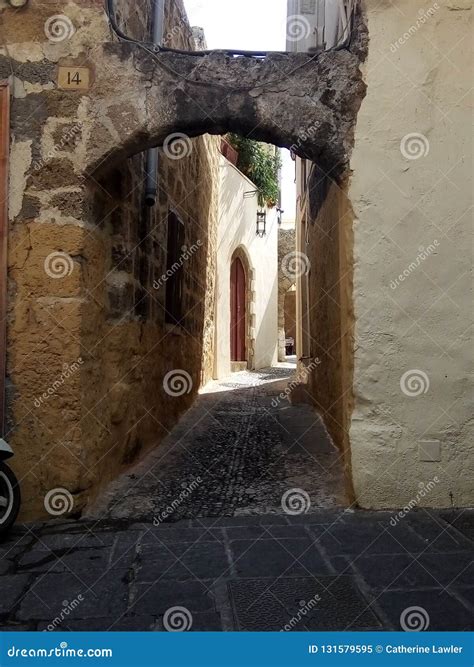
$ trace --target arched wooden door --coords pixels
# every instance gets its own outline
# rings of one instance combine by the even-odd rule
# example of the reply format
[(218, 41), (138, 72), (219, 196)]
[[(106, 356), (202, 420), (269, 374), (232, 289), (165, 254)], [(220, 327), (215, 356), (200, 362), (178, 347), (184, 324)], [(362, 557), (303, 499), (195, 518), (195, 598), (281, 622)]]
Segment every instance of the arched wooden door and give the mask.
[(231, 296), (230, 300), (231, 306), (231, 329), (230, 333), (231, 341), (231, 361), (246, 361), (246, 293), (246, 277), (244, 268), (241, 260), (237, 257), (232, 261), (231, 270)]

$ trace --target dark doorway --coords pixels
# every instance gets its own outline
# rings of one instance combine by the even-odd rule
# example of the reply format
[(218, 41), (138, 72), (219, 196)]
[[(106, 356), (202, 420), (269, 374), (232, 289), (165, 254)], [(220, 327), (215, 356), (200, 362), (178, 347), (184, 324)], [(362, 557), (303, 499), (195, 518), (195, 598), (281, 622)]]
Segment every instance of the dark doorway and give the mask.
[(246, 361), (246, 280), (245, 271), (242, 262), (237, 256), (233, 261), (231, 267), (231, 296), (230, 300), (231, 304), (231, 361), (242, 362)]

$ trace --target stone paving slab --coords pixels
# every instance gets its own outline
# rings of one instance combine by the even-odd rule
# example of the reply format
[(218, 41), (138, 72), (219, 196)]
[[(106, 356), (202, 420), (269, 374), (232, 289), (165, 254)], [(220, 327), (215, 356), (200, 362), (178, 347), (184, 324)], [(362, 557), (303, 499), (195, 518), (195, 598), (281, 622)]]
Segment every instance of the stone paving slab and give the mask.
[(423, 609), (427, 614), (424, 626), (426, 630), (437, 631), (470, 631), (474, 629), (473, 611), (466, 608), (457, 597), (442, 590), (425, 591), (421, 590), (405, 590), (394, 592), (386, 592), (377, 597), (377, 604), (381, 608), (395, 628), (400, 629), (400, 618), (404, 610), (415, 607)]
[[(432, 630), (474, 630), (474, 543), (467, 537), (474, 522), (474, 510), (462, 511), (462, 523), (446, 522), (442, 513), (417, 509), (393, 527), (386, 512), (342, 512), (337, 509), (299, 516), (282, 515), (201, 519), (160, 526), (130, 522), (71, 522), (23, 526), (10, 534), (0, 545), (0, 629), (123, 630), (166, 630), (174, 613), (190, 630), (289, 629), (295, 630), (400, 629), (400, 614), (410, 606), (424, 608)], [(313, 592), (322, 599), (302, 613)]]

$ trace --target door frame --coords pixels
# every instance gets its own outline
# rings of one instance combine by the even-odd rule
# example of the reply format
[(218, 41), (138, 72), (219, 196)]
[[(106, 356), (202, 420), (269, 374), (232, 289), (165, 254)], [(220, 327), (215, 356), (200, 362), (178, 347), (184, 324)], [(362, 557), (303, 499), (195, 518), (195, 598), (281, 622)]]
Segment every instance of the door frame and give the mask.
[[(245, 303), (246, 303), (245, 340), (247, 366), (249, 370), (254, 369), (254, 352), (255, 342), (253, 334), (255, 323), (255, 319), (254, 310), (255, 308), (253, 286), (255, 275), (254, 271), (251, 266), (248, 254), (246, 250), (243, 246), (238, 246), (231, 255), (228, 277), (229, 275), (229, 290), (230, 288), (231, 269), (233, 261), (237, 258), (240, 259), (244, 270), (246, 287)], [(231, 327), (231, 321), (228, 326)], [(229, 348), (231, 353), (231, 344)]]
[(0, 81), (0, 437), (5, 436), (6, 430), (5, 406), (6, 370), (6, 346), (7, 338), (6, 334), (7, 322), (7, 259), (8, 237), (8, 195), (9, 173), (10, 137), (10, 84), (6, 81)]
[[(241, 257), (237, 255), (232, 258), (231, 264), (230, 281), (230, 304), (231, 308), (230, 319), (230, 345), (231, 363), (236, 362), (244, 362), (248, 363), (248, 286), (247, 288), (248, 275)], [(244, 321), (237, 317), (237, 308), (236, 299), (238, 299), (241, 287), (238, 279), (233, 280), (233, 275), (234, 267), (240, 267), (240, 270), (236, 269), (236, 275), (243, 275), (243, 293)], [(242, 341), (239, 335), (240, 330), (243, 332)], [(239, 348), (238, 353), (235, 353), (236, 348)]]

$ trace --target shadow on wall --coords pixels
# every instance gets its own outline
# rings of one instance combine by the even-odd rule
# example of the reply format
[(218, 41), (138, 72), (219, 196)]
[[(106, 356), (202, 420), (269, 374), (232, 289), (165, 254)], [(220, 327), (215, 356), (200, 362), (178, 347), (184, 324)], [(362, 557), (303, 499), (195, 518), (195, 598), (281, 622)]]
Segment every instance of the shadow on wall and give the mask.
[[(85, 287), (93, 299), (82, 324), (81, 338), (84, 363), (81, 380), (81, 400), (85, 417), (82, 438), (89, 445), (83, 453), (84, 466), (91, 472), (81, 478), (84, 499), (159, 442), (191, 404), (202, 382), (211, 378), (213, 350), (212, 346), (215, 238), (217, 218), (213, 205), (217, 156), (211, 153), (217, 150), (213, 140), (202, 137), (192, 141), (193, 151), (183, 160), (170, 160), (160, 150), (159, 193), (156, 209), (145, 208), (143, 178), (145, 167), (144, 153), (137, 155), (102, 177), (100, 183), (88, 185), (92, 206), (90, 221), (95, 230), (90, 239)], [(165, 297), (167, 285), (167, 223), (170, 206), (175, 210), (184, 225), (185, 244), (188, 249), (200, 242), (199, 250), (186, 259), (183, 266), (182, 319), (179, 327), (165, 323)], [(199, 187), (189, 188), (189, 183), (198, 183)]]
[[(353, 292), (353, 254), (352, 207), (347, 195), (347, 182), (339, 184), (327, 179), (326, 187), (327, 193), (323, 201), (318, 199), (310, 217), (310, 232), (306, 249), (311, 268), (309, 279), (309, 310), (310, 358), (319, 358), (320, 362), (310, 373), (307, 391), (297, 393), (294, 400), (302, 400), (313, 405), (321, 415), (335, 443), (344, 454), (345, 473), (351, 501), (355, 500), (352, 485), (351, 459), (349, 433), (353, 407), (353, 334), (354, 321), (352, 296)], [(320, 178), (316, 171), (315, 178)]]

